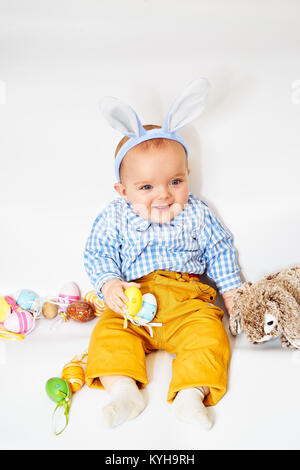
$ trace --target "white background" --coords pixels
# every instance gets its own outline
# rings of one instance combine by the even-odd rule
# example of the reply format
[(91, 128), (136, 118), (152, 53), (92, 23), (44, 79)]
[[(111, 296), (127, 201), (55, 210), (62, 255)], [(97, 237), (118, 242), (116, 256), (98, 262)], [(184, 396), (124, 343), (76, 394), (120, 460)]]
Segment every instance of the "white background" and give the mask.
[[(83, 267), (82, 251), (93, 221), (100, 210), (114, 197), (113, 152), (121, 136), (109, 127), (98, 111), (98, 100), (105, 95), (117, 96), (132, 105), (145, 123), (161, 123), (169, 106), (190, 79), (205, 75), (213, 85), (207, 107), (199, 119), (180, 133), (190, 145), (190, 190), (207, 202), (233, 233), (244, 279), (255, 281), (268, 273), (299, 263), (300, 209), (299, 173), (300, 75), (300, 7), (297, 1), (102, 0), (0, 1), (0, 217), (0, 296), (26, 287), (46, 296), (56, 295), (64, 282), (74, 280), (84, 293), (91, 288)], [(69, 428), (59, 438), (51, 434), (51, 413), (54, 407), (44, 393), (44, 383), (51, 376), (60, 374), (63, 365), (86, 348), (94, 322), (84, 325), (69, 322), (59, 328), (52, 328), (47, 320), (40, 320), (36, 330), (22, 342), (0, 340), (0, 387), (3, 404), (0, 423), (0, 447), (5, 448), (62, 448), (130, 449), (299, 448), (298, 427), (300, 416), (300, 357), (295, 353), (282, 351), (278, 341), (256, 347), (250, 345), (242, 336), (231, 340), (233, 349), (228, 393), (212, 411), (217, 416), (214, 428), (208, 433), (177, 422), (165, 400), (170, 376), (171, 356), (158, 351), (148, 358), (150, 384), (145, 392), (150, 404), (139, 418), (113, 431), (104, 430), (99, 419), (101, 406), (108, 400), (106, 393), (84, 388), (73, 399)]]

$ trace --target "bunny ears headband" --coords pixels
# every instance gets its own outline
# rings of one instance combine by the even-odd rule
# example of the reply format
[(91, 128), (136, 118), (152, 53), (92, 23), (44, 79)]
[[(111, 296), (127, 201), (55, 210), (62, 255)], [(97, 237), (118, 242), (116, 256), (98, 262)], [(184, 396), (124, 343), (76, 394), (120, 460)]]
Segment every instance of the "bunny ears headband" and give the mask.
[(179, 142), (184, 148), (188, 157), (188, 149), (186, 144), (182, 138), (176, 132), (181, 129), (199, 116), (205, 106), (209, 88), (209, 84), (208, 80), (204, 78), (200, 78), (189, 83), (185, 88), (182, 93), (174, 102), (169, 109), (165, 118), (163, 125), (160, 129), (145, 130), (136, 112), (129, 105), (114, 97), (107, 97), (103, 98), (100, 104), (100, 109), (102, 113), (112, 127), (130, 138), (121, 148), (116, 156), (115, 165), (115, 173), (117, 181), (120, 182), (120, 177), (119, 172), (121, 163), (127, 152), (136, 145), (147, 140), (158, 138), (163, 138)]

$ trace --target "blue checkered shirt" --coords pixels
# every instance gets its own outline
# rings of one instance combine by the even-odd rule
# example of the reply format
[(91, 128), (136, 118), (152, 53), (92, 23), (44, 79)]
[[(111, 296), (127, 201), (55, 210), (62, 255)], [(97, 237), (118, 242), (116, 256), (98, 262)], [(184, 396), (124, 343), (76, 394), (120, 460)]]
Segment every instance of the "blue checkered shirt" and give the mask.
[(206, 204), (190, 193), (183, 211), (167, 223), (154, 223), (140, 217), (122, 197), (110, 202), (104, 210), (99, 214), (94, 223), (84, 251), (84, 262), (87, 273), (99, 297), (104, 300), (101, 291), (103, 284), (110, 279), (115, 278), (129, 282), (156, 270), (164, 270), (198, 274), (206, 273), (215, 283), (220, 293), (239, 287), (241, 283), (239, 268), (231, 234), (213, 214)]

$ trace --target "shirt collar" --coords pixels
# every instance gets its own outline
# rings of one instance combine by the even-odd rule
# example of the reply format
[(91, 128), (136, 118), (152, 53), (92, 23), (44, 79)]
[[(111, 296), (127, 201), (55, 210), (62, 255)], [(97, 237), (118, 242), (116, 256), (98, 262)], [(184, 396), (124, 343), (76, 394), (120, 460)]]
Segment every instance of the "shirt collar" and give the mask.
[(133, 206), (122, 198), (122, 200), (126, 208), (127, 212), (128, 220), (133, 227), (138, 231), (144, 231), (148, 229), (151, 224), (151, 222), (146, 219), (144, 219), (137, 214), (132, 207)]
[(143, 218), (136, 214), (135, 213), (135, 218), (131, 220), (131, 222), (136, 230), (139, 231), (145, 231), (150, 227), (151, 223), (151, 222)]

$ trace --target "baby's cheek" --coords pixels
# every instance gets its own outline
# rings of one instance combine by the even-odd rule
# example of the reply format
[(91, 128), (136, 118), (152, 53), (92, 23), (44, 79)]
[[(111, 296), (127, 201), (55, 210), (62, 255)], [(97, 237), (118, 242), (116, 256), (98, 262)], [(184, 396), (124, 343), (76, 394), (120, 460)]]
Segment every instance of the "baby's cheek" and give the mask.
[(184, 204), (177, 202), (175, 203), (171, 206), (171, 212), (173, 217), (177, 216), (179, 214), (183, 211), (184, 207)]
[(137, 214), (143, 218), (148, 218), (150, 209), (149, 203), (148, 205), (146, 201), (139, 201), (141, 202), (136, 202), (132, 203), (132, 206), (134, 210)]

